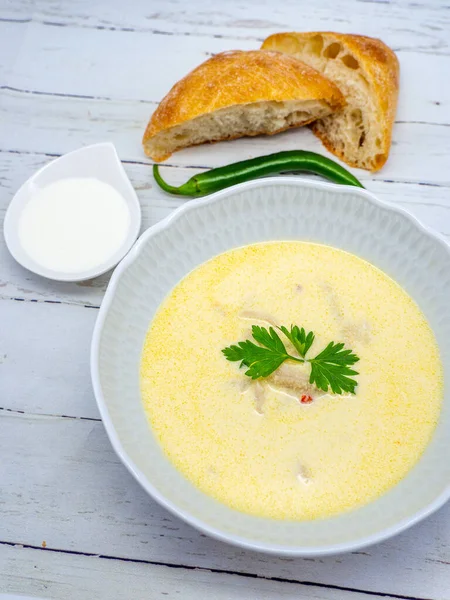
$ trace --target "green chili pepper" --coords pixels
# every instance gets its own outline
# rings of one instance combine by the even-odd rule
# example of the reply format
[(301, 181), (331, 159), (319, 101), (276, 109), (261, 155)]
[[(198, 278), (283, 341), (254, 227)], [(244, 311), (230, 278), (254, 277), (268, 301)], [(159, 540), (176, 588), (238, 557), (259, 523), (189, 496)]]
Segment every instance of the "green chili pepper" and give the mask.
[(295, 150), (271, 154), (213, 169), (193, 176), (185, 183), (178, 187), (172, 186), (165, 182), (160, 175), (158, 165), (153, 165), (153, 174), (156, 181), (163, 190), (172, 194), (190, 196), (202, 196), (225, 188), (233, 185), (264, 176), (286, 172), (305, 172), (320, 175), (336, 183), (353, 186), (364, 187), (357, 178), (337, 163), (317, 153), (300, 150)]

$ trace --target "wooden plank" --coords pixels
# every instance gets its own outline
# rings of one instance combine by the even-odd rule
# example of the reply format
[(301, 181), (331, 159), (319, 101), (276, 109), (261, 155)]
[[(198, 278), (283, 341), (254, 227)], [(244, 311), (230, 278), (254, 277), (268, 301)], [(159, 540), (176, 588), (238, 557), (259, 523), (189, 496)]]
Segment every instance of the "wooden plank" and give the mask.
[(89, 360), (91, 336), (98, 310), (80, 307), (82, 306), (11, 301), (3, 301), (1, 302), (0, 383), (0, 408), (4, 408), (36, 413), (63, 415), (100, 419), (91, 385)]
[[(22, 23), (20, 28), (16, 25), (11, 26), (10, 24), (4, 23), (0, 23), (1, 28), (0, 41), (0, 54), (1, 58), (0, 65), (0, 90), (2, 85), (5, 85), (8, 79), (11, 75), (13, 71), (13, 66), (19, 54), (20, 49), (26, 36), (27, 30), (26, 24)], [(1, 13), (0, 15), (0, 22), (1, 20)]]
[(307, 30), (337, 30), (345, 32), (357, 32), (382, 38), (396, 48), (408, 48), (431, 52), (443, 52), (448, 46), (449, 15), (445, 5), (439, 0), (430, 0), (412, 5), (407, 1), (361, 1), (350, 4), (344, 0), (336, 0), (331, 11), (328, 0), (316, 0), (308, 5), (307, 10), (301, 8), (297, 0), (285, 0), (281, 5), (263, 4), (255, 0), (249, 0), (245, 3), (230, 1), (206, 9), (202, 2), (190, 2), (188, 6), (181, 0), (152, 0), (151, 6), (146, 0), (133, 0), (124, 12), (121, 0), (110, 0), (106, 5), (99, 3), (90, 4), (84, 0), (73, 0), (69, 3), (42, 0), (37, 4), (32, 0), (5, 0), (4, 17), (14, 19), (32, 18), (36, 21), (44, 21), (83, 27), (141, 31), (172, 36), (180, 35), (195, 35), (260, 39), (276, 31)]
[(389, 541), (356, 553), (326, 558), (306, 559), (279, 558), (241, 550), (206, 537), (172, 516), (150, 499), (121, 464), (113, 452), (101, 422), (3, 413), (0, 417), (0, 453), (1, 509), (0, 540), (40, 547), (44, 540), (48, 548), (171, 564), (206, 568), (307, 582), (313, 582), (381, 593), (428, 598), (450, 599), (450, 509), (449, 505), (423, 523)]
[[(34, 22), (25, 25), (21, 23), (0, 23), (0, 32), (15, 30), (18, 36), (26, 25), (27, 34), (23, 41), (12, 71), (7, 80), (8, 85), (22, 89), (120, 99), (158, 102), (176, 81), (213, 54), (236, 47), (236, 40), (189, 36), (181, 38), (180, 52), (173, 52), (174, 43), (171, 36), (150, 35), (146, 32), (66, 27), (58, 27)], [(243, 49), (258, 48), (258, 43), (250, 41), (239, 41)], [(111, 61), (111, 48), (121, 47), (121, 53), (115, 53)], [(33, 61), (30, 65), (29, 56), (33, 56)]]
[[(1, 149), (25, 152), (41, 152), (61, 154), (85, 145), (102, 141), (112, 141), (116, 146), (122, 160), (135, 161), (150, 165), (141, 148), (141, 136), (154, 106), (143, 102), (77, 98), (64, 96), (42, 95), (3, 90), (0, 99), (0, 118), (3, 122), (2, 129)], [(388, 179), (398, 181), (450, 184), (447, 166), (450, 146), (449, 126), (399, 122), (394, 128), (394, 140), (389, 161), (381, 172), (371, 175), (360, 170), (355, 171), (364, 181), (369, 177), (379, 180)], [(277, 151), (302, 148), (330, 155), (307, 127), (272, 136), (247, 138), (187, 149), (173, 155), (168, 162), (172, 165), (210, 167)], [(424, 148), (428, 157), (424, 161)]]
[[(0, 545), (0, 569), (3, 573), (1, 591), (18, 594), (30, 594), (67, 600), (93, 599), (98, 600), (147, 600), (162, 596), (174, 598), (178, 595), (183, 600), (196, 600), (200, 598), (213, 598), (217, 600), (272, 600), (300, 598), (304, 600), (367, 600), (367, 594), (300, 584), (273, 581), (269, 579), (248, 577), (199, 569), (171, 568), (166, 566), (107, 559), (94, 556), (72, 555), (17, 546), (12, 547)], [(373, 595), (373, 600), (382, 599), (377, 595)]]
[[(8, 252), (2, 238), (0, 242), (0, 297), (63, 301), (83, 305), (99, 306), (110, 275), (108, 274), (88, 282), (76, 283), (59, 283), (48, 281), (29, 272), (17, 265)], [(404, 207), (428, 225), (445, 235), (450, 236), (450, 187), (419, 186), (414, 184), (390, 183), (379, 180), (370, 180), (370, 174), (363, 174), (368, 189), (381, 198)], [(143, 215), (143, 230), (162, 219), (185, 201), (165, 194), (153, 183), (153, 178), (149, 166), (138, 164), (125, 164), (125, 168), (138, 194), (141, 203)], [(51, 157), (40, 154), (20, 154), (0, 152), (0, 219), (2, 220), (8, 203), (21, 184), (36, 170), (51, 160)], [(171, 182), (176, 185), (188, 179), (195, 172), (194, 169), (162, 167), (162, 173)]]
[[(174, 42), (172, 35), (150, 35), (146, 32), (68, 27), (57, 27), (40, 23), (0, 23), (0, 39), (4, 36), (21, 38), (26, 27), (27, 35), (23, 37), (13, 68), (6, 77), (7, 85), (21, 90), (124, 100), (144, 101), (156, 105), (176, 81), (213, 54), (238, 47), (243, 50), (257, 49), (259, 44), (252, 40), (238, 40), (190, 35), (176, 41), (182, 52), (173, 52)], [(410, 50), (398, 50), (398, 56), (401, 67), (401, 91), (397, 120), (402, 121), (421, 121), (450, 124), (446, 108), (450, 100), (450, 86), (443, 86), (440, 73), (450, 72), (450, 54), (424, 54)], [(111, 59), (111, 48), (119, 46), (122, 50)], [(159, 59), (155, 65), (155, 55)]]

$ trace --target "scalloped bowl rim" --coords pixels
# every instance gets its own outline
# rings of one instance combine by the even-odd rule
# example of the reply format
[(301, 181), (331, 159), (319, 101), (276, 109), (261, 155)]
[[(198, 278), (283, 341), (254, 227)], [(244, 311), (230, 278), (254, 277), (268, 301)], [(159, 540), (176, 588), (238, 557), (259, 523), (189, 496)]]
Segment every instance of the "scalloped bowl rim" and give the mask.
[(166, 217), (143, 232), (129, 252), (115, 268), (105, 293), (94, 328), (91, 345), (90, 363), (93, 388), (100, 414), (108, 436), (114, 450), (127, 469), (153, 499), (177, 517), (182, 519), (200, 531), (216, 539), (250, 550), (279, 556), (302, 557), (313, 557), (331, 555), (358, 550), (385, 540), (407, 529), (426, 518), (444, 505), (450, 498), (450, 480), (441, 494), (414, 514), (399, 521), (389, 527), (351, 542), (338, 543), (314, 549), (300, 546), (294, 548), (271, 544), (256, 543), (238, 535), (232, 535), (210, 525), (179, 507), (173, 502), (165, 497), (137, 467), (124, 449), (109, 414), (99, 377), (99, 346), (104, 323), (121, 277), (139, 256), (148, 240), (161, 231), (170, 228), (173, 223), (198, 207), (219, 202), (224, 198), (244, 190), (273, 185), (296, 185), (300, 188), (330, 189), (337, 194), (345, 194), (350, 190), (373, 204), (389, 211), (403, 215), (424, 235), (444, 247), (450, 259), (450, 246), (442, 235), (425, 225), (407, 210), (380, 199), (364, 188), (336, 184), (308, 179), (296, 176), (268, 177), (235, 185), (205, 197), (189, 200)]

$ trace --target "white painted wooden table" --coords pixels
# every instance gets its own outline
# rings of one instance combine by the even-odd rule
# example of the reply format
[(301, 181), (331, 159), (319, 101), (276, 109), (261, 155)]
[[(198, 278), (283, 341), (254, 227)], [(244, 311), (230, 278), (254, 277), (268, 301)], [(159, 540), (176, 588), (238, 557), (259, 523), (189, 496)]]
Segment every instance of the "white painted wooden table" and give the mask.
[[(281, 559), (244, 551), (207, 538), (163, 510), (145, 494), (117, 459), (106, 437), (91, 390), (88, 362), (90, 335), (109, 276), (83, 284), (58, 284), (35, 277), (14, 263), (0, 239), (0, 591), (50, 598), (91, 599), (195, 598), (361, 600), (369, 597), (450, 599), (450, 505), (444, 508), (425, 522), (383, 544), (352, 554), (322, 559)], [(270, 33), (285, 30), (336, 30), (380, 36), (397, 51), (401, 66), (401, 91), (391, 158), (379, 174), (357, 173), (370, 191), (391, 202), (401, 205), (450, 239), (450, 8), (444, 1), (344, 0), (287, 1), (151, 0), (0, 0), (0, 209), (2, 217), (15, 191), (32, 172), (60, 154), (94, 142), (113, 140), (143, 206), (143, 229), (161, 219), (181, 203), (155, 188), (148, 162), (141, 151), (140, 139), (150, 113), (175, 81), (209, 56), (221, 50), (258, 48), (261, 40)], [(170, 182), (180, 183), (199, 169), (282, 149), (303, 148), (325, 152), (319, 142), (306, 129), (266, 139), (249, 139), (189, 150), (172, 156), (163, 172)]]

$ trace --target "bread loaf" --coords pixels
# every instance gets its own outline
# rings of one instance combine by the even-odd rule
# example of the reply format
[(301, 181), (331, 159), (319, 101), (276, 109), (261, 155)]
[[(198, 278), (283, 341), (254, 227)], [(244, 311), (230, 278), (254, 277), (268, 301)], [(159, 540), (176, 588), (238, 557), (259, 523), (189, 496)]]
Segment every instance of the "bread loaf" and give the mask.
[(341, 108), (345, 102), (337, 86), (310, 67), (291, 57), (278, 52), (258, 51), (230, 51), (219, 54), (206, 61), (173, 86), (151, 117), (143, 138), (143, 145), (146, 154), (156, 161), (164, 160), (177, 150), (191, 145), (262, 134), (272, 134), (294, 127), (298, 127), (324, 117)]
[(322, 32), (310, 33), (282, 33), (273, 35), (267, 38), (262, 45), (262, 49), (281, 51), (293, 56), (317, 70), (336, 84), (344, 95), (347, 103), (343, 109), (331, 115), (321, 118), (312, 124), (311, 128), (329, 150), (350, 165), (374, 171), (380, 169), (388, 158), (397, 102), (399, 79), (399, 66), (397, 58), (393, 51), (380, 40), (358, 35)]

